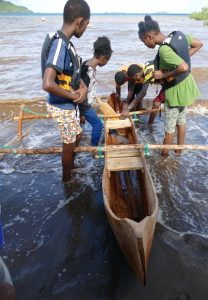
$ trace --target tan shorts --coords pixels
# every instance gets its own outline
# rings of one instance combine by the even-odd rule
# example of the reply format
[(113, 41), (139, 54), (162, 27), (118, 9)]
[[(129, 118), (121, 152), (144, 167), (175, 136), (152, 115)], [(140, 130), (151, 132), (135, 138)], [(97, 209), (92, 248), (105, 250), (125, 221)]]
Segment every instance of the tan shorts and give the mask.
[(80, 125), (79, 113), (79, 109), (65, 110), (57, 107), (48, 103), (46, 103), (47, 109), (49, 114), (51, 114), (53, 118), (58, 124), (63, 142), (66, 144), (74, 143), (78, 134), (81, 133), (82, 129)]
[(176, 129), (176, 125), (179, 125), (186, 124), (186, 119), (187, 107), (169, 107), (169, 106), (165, 104), (165, 132), (170, 133), (174, 133)]

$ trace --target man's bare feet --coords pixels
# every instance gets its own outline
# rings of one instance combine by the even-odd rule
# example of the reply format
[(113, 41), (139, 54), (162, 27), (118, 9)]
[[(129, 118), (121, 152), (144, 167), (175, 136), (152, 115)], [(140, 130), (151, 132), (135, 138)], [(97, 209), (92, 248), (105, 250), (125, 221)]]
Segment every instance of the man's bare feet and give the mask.
[(164, 157), (168, 157), (169, 155), (169, 151), (167, 149), (163, 149), (165, 150), (162, 150), (161, 155), (162, 156)]
[(174, 150), (175, 155), (177, 156), (181, 156), (182, 154), (182, 150)]

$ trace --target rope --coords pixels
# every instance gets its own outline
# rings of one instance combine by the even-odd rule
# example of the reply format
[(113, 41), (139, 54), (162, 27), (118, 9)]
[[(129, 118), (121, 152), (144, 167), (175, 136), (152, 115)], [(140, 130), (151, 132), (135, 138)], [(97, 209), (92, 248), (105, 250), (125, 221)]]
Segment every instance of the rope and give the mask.
[(145, 156), (149, 156), (150, 155), (149, 151), (149, 147), (148, 144), (145, 144), (144, 147), (144, 152)]
[(147, 124), (145, 122), (140, 119), (142, 118), (137, 117), (136, 111), (134, 114), (133, 112), (133, 118), (132, 119), (135, 123), (137, 121), (141, 124)]
[(0, 148), (7, 149), (11, 149), (13, 153), (14, 154), (18, 153), (17, 152), (15, 149), (8, 145), (0, 145)]
[(32, 114), (37, 115), (44, 116), (48, 117), (49, 115), (48, 114), (35, 112), (29, 109), (24, 107), (24, 108), (21, 109)]
[(103, 152), (102, 151), (102, 147), (98, 147), (97, 149), (98, 157), (99, 159), (104, 158)]
[(132, 119), (134, 122), (139, 120), (137, 117), (136, 113), (133, 113), (133, 118)]

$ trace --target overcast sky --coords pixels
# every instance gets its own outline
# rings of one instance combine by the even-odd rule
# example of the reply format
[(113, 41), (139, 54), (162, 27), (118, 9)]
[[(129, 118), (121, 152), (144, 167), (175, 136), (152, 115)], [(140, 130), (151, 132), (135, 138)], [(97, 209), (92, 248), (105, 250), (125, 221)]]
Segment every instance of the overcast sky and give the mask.
[[(93, 13), (108, 12), (144, 13), (151, 13), (161, 11), (172, 13), (190, 13), (194, 11), (200, 11), (202, 7), (208, 7), (208, 0), (87, 0), (87, 4), (88, 3)], [(62, 13), (64, 5), (67, 0), (10, 0), (13, 4), (25, 6), (34, 12), (58, 13)]]

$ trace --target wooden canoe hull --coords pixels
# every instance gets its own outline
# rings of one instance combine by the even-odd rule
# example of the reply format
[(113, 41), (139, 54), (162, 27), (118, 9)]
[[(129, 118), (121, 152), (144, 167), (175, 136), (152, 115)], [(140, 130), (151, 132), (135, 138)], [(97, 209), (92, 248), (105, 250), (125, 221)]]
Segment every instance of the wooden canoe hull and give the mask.
[[(103, 174), (103, 195), (105, 208), (109, 222), (121, 249), (129, 264), (136, 275), (141, 278), (145, 286), (146, 283), (147, 266), (153, 239), (157, 216), (158, 208), (158, 201), (154, 185), (148, 169), (143, 154), (140, 150), (139, 158), (141, 161), (142, 166), (139, 170), (109, 171), (108, 165), (106, 156), (105, 162), (105, 166)], [(132, 126), (129, 130), (129, 143), (137, 143), (134, 125), (132, 122)], [(117, 143), (115, 138), (110, 137), (110, 133), (106, 129), (106, 145)]]

